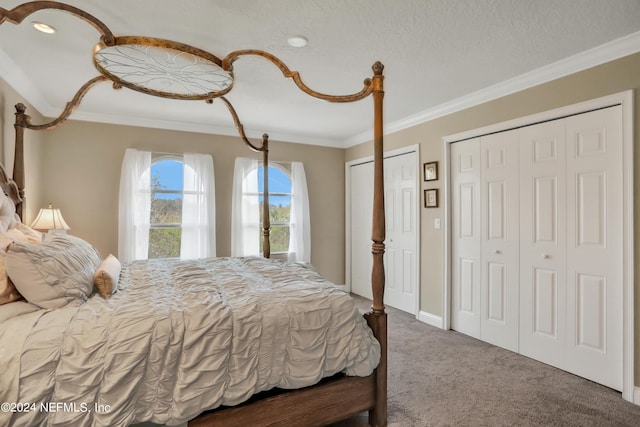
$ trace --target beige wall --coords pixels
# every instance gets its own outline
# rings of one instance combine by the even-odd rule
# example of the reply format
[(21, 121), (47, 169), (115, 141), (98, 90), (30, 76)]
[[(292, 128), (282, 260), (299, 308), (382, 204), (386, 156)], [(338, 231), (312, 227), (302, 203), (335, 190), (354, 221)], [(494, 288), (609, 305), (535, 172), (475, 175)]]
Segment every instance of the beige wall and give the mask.
[[(40, 208), (50, 202), (61, 209), (72, 233), (89, 241), (104, 255), (117, 252), (118, 196), (121, 164), (126, 148), (175, 153), (188, 152), (208, 153), (213, 155), (216, 180), (217, 251), (219, 256), (230, 256), (231, 194), (234, 159), (240, 156), (262, 158), (249, 150), (239, 138), (84, 122), (70, 120), (56, 130), (38, 132), (26, 131), (25, 138), (27, 212), (24, 221), (30, 224)], [(309, 191), (311, 216), (312, 262), (325, 277), (338, 284), (344, 284), (344, 150), (342, 149), (270, 141), (270, 158), (274, 161), (300, 161), (304, 163)], [(14, 132), (13, 105), (24, 100), (0, 79), (0, 144), (3, 163), (11, 170), (13, 162)], [(33, 116), (34, 123), (43, 123), (43, 118), (30, 107), (27, 112)]]
[[(432, 161), (443, 161), (443, 137), (465, 131), (537, 113), (632, 89), (635, 93), (634, 112), (634, 147), (640, 139), (640, 111), (638, 91), (640, 87), (640, 54), (636, 54), (529, 89), (392, 134), (385, 137), (385, 151), (420, 143), (421, 163)], [(422, 209), (421, 220), (421, 265), (420, 310), (439, 316), (443, 315), (443, 232), (432, 227), (434, 218), (443, 218), (443, 207), (436, 209)], [(640, 187), (640, 174), (634, 174), (635, 237), (635, 324), (636, 384), (640, 384), (640, 314), (640, 280)], [(371, 142), (350, 148), (346, 152), (346, 162), (372, 154)], [(422, 182), (422, 188), (443, 188), (443, 177), (434, 183)], [(636, 148), (634, 155), (634, 169), (640, 165), (640, 150)]]
[[(41, 147), (45, 136), (41, 133), (26, 132), (24, 139), (24, 150), (25, 162), (31, 166), (25, 175), (25, 192), (24, 213), (24, 222), (28, 224), (34, 219), (43, 203), (42, 181), (43, 183)], [(11, 88), (0, 78), (0, 161), (5, 167), (7, 173), (11, 176), (13, 172), (13, 161), (15, 141), (15, 132), (14, 128), (15, 118), (15, 105), (20, 102), (27, 105), (27, 111), (32, 117), (34, 122), (42, 123), (43, 118)]]
[[(213, 155), (216, 183), (217, 254), (221, 256), (230, 256), (231, 194), (234, 161), (236, 157), (262, 157), (247, 148), (239, 138), (233, 137), (83, 122), (71, 120), (53, 132), (48, 132), (42, 149), (44, 182), (43, 191), (46, 199), (61, 209), (72, 233), (92, 243), (104, 255), (117, 252), (118, 195), (121, 165), (126, 147), (150, 151), (178, 153), (187, 152), (208, 153)], [(300, 161), (304, 163), (309, 190), (312, 230), (312, 262), (323, 275), (338, 284), (344, 284), (344, 157), (344, 150), (340, 149), (278, 142), (273, 140), (270, 144), (270, 158), (274, 161)]]

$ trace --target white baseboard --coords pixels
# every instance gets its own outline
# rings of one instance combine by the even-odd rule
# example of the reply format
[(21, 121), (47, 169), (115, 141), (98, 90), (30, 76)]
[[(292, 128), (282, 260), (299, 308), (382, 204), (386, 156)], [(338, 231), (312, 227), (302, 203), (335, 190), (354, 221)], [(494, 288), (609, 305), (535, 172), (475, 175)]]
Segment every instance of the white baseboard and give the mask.
[(427, 312), (421, 311), (420, 311), (417, 317), (418, 320), (429, 325), (442, 329), (443, 329), (443, 320), (441, 316), (437, 316)]
[(633, 400), (632, 404), (633, 403), (637, 405), (640, 405), (640, 387), (634, 387)]

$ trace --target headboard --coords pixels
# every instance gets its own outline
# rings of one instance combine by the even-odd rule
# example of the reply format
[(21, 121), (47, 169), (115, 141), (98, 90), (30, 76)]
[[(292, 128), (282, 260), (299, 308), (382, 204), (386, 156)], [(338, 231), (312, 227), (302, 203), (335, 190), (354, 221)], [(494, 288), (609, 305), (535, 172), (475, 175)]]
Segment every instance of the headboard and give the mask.
[[(23, 200), (21, 196), (19, 191), (18, 186), (15, 181), (8, 176), (3, 166), (0, 163), (0, 186), (5, 195), (6, 195), (15, 203), (16, 207), (20, 206)], [(23, 219), (21, 213), (21, 209), (16, 209), (19, 215), (21, 220)]]

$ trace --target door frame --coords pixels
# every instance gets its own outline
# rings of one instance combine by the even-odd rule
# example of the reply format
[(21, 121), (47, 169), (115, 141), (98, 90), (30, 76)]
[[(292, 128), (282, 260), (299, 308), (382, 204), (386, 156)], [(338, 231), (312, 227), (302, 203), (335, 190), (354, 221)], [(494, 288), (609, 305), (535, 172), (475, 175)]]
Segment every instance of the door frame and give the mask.
[[(418, 318), (420, 305), (420, 287), (421, 283), (420, 276), (420, 238), (421, 234), (420, 213), (420, 144), (416, 144), (384, 152), (383, 158), (387, 158), (416, 152), (416, 198), (415, 202), (416, 228), (416, 263), (415, 267), (416, 287), (415, 316)], [(345, 290), (351, 293), (351, 227), (350, 223), (351, 213), (350, 192), (351, 178), (351, 172), (350, 167), (373, 161), (373, 156), (367, 156), (367, 157), (356, 159), (345, 163)]]
[(443, 250), (445, 261), (445, 268), (443, 276), (443, 329), (448, 330), (451, 324), (451, 271), (452, 265), (451, 254), (452, 240), (450, 223), (452, 214), (450, 201), (451, 193), (450, 164), (451, 160), (450, 147), (452, 143), (489, 134), (505, 131), (561, 118), (617, 105), (622, 106), (623, 182), (623, 331), (622, 337), (623, 347), (623, 399), (640, 405), (640, 388), (635, 388), (634, 381), (634, 236), (633, 142), (634, 136), (633, 115), (634, 93), (631, 90), (523, 117), (444, 137), (442, 141), (444, 157), (443, 165), (444, 189), (443, 199), (444, 217), (443, 225), (444, 237)]

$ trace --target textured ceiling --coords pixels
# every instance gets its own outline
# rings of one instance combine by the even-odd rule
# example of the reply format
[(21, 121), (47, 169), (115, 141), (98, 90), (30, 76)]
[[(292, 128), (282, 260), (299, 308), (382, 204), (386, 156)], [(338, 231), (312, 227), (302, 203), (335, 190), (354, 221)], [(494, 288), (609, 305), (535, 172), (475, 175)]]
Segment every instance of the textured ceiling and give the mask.
[[(68, 0), (103, 21), (117, 35), (141, 35), (170, 39), (202, 48), (220, 57), (239, 49), (262, 49), (279, 56), (292, 70), (298, 70), (306, 83), (317, 91), (340, 94), (360, 91), (364, 78), (371, 76), (371, 65), (378, 59), (385, 64), (385, 121), (388, 129), (399, 128), (446, 104), (550, 65), (609, 43), (626, 42), (623, 54), (640, 50), (640, 0), (307, 0), (191, 0), (187, 1), (163, 0)], [(275, 139), (340, 147), (369, 139), (373, 112), (370, 98), (354, 104), (331, 104), (305, 96), (270, 63), (260, 58), (243, 57), (234, 64), (235, 87), (227, 97), (234, 105), (250, 137), (268, 133)], [(18, 26), (6, 22), (0, 28), (0, 73), (15, 89), (45, 115), (57, 115), (82, 84), (98, 74), (91, 62), (92, 50), (99, 36), (91, 26), (66, 13), (42, 10)], [(113, 91), (108, 84), (100, 84), (91, 91), (71, 118), (235, 135), (232, 121), (223, 104), (160, 99), (128, 90)], [(45, 21), (59, 30), (54, 36), (33, 31), (30, 21)], [(301, 50), (287, 46), (287, 37), (300, 34), (308, 37), (309, 45)], [(0, 1), (0, 7), (11, 9), (22, 1)]]

